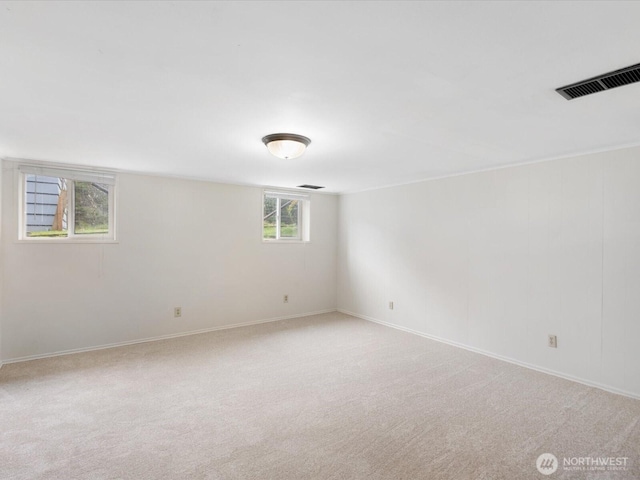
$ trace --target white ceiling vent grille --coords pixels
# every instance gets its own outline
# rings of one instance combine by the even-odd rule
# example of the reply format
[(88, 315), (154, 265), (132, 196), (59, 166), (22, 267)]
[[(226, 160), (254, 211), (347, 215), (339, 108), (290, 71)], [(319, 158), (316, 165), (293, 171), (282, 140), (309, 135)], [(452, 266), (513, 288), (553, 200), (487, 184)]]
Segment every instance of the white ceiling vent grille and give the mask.
[(568, 100), (629, 84), (633, 83), (640, 82), (640, 64), (636, 64), (616, 71), (606, 73), (598, 76), (556, 89), (558, 93)]

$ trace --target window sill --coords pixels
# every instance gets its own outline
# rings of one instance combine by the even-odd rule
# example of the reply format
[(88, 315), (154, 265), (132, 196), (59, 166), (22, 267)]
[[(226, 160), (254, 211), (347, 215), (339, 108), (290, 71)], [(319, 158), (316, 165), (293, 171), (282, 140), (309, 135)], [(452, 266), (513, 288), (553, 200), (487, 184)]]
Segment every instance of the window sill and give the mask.
[(273, 240), (262, 239), (262, 243), (267, 244), (307, 244), (311, 243), (311, 241), (299, 240), (277, 240), (273, 239)]
[(31, 239), (18, 239), (14, 241), (14, 243), (21, 244), (117, 244), (120, 242), (118, 240), (110, 239), (61, 239), (63, 238), (55, 239), (46, 238), (40, 239), (33, 238)]

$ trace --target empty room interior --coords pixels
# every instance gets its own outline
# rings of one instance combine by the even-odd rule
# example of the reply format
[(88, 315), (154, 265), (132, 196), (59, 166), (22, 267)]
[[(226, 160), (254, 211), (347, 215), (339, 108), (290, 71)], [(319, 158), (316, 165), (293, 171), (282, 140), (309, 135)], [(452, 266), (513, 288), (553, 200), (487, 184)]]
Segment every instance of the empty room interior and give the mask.
[(308, 2), (2, 1), (0, 13), (0, 479), (334, 479), (640, 479), (640, 1), (511, 2), (325, 1)]

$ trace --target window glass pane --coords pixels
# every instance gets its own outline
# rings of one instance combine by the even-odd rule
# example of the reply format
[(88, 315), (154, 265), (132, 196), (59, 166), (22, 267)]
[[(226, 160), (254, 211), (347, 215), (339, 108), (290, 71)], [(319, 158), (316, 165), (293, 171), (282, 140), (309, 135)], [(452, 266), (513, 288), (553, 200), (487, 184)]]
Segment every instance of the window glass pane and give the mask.
[(66, 237), (68, 233), (68, 192), (67, 188), (68, 182), (65, 178), (36, 175), (26, 175), (25, 190), (25, 232), (27, 237)]
[(89, 234), (108, 234), (109, 228), (109, 201), (108, 197), (109, 193), (109, 185), (91, 182), (74, 181), (75, 189), (75, 220), (74, 233), (78, 235)]
[(276, 239), (276, 229), (277, 199), (272, 197), (264, 196), (263, 223), (263, 239)]
[(280, 238), (298, 238), (299, 236), (298, 216), (299, 200), (294, 200), (282, 199), (280, 211), (281, 219), (281, 225)]

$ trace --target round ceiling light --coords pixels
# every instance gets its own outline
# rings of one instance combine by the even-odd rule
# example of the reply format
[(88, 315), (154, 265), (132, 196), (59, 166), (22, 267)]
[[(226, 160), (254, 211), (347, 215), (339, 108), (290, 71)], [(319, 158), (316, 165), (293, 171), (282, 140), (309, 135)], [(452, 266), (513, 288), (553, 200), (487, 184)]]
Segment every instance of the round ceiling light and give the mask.
[(265, 145), (266, 145), (270, 153), (277, 157), (284, 159), (291, 159), (299, 157), (305, 152), (306, 148), (312, 141), (308, 138), (301, 135), (286, 133), (269, 134), (261, 139)]

